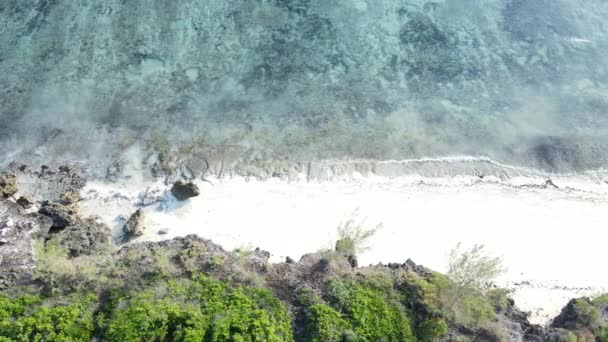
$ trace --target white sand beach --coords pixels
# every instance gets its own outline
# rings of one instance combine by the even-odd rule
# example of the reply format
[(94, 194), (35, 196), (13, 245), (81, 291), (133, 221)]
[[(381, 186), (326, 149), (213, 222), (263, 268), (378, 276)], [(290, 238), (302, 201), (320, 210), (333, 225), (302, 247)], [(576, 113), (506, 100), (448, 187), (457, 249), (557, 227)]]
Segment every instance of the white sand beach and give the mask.
[[(459, 243), (468, 246), (481, 243), (489, 254), (503, 257), (508, 270), (499, 280), (499, 285), (514, 289), (513, 297), (520, 308), (532, 313), (531, 322), (545, 324), (572, 298), (597, 294), (608, 289), (608, 273), (604, 271), (608, 217), (608, 185), (604, 181), (582, 183), (575, 189), (567, 178), (554, 181), (561, 188), (543, 187), (545, 179), (480, 180), (475, 177), (424, 179), (414, 176), (405, 178), (357, 178), (328, 181), (259, 181), (235, 178), (197, 182), (202, 191), (201, 196), (179, 203), (167, 192), (168, 187), (159, 183), (134, 185), (126, 187), (91, 182), (83, 191), (84, 201), (80, 207), (85, 215), (104, 215), (101, 219), (111, 226), (118, 236), (125, 219), (141, 204), (142, 192), (149, 188), (147, 199), (157, 196), (159, 201), (145, 207), (148, 233), (134, 241), (153, 241), (194, 234), (210, 239), (230, 250), (239, 247), (259, 247), (272, 253), (272, 261), (282, 261), (287, 256), (297, 259), (303, 254), (331, 246), (336, 237), (338, 225), (357, 211), (357, 217), (370, 226), (383, 225), (370, 242), (371, 250), (360, 257), (360, 265), (405, 261), (408, 257), (418, 263), (438, 271), (446, 271), (448, 253)], [(158, 235), (160, 230), (166, 230), (168, 234)]]

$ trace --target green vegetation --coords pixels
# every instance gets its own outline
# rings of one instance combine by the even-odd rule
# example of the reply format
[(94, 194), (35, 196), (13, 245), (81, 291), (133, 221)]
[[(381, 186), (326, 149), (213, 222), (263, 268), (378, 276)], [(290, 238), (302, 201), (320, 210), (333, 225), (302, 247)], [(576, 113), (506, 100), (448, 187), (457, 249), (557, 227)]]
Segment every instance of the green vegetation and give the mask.
[(330, 302), (342, 313), (351, 326), (352, 330), (361, 341), (414, 341), (411, 324), (403, 308), (399, 302), (400, 296), (392, 290), (385, 291), (347, 281), (335, 280), (329, 284)]
[(335, 310), (331, 307), (323, 304), (315, 304), (309, 308), (309, 314), (308, 323), (306, 327), (306, 331), (307, 341), (312, 342), (335, 342), (342, 341), (345, 335), (352, 332), (350, 325), (339, 312)]
[(354, 213), (352, 217), (338, 227), (338, 241), (336, 242), (335, 251), (343, 255), (358, 255), (368, 250), (369, 248), (369, 240), (374, 236), (381, 226), (379, 225), (372, 228), (366, 228), (365, 220), (358, 222), (356, 220), (356, 213)]
[(26, 342), (49, 341), (90, 341), (94, 331), (93, 306), (93, 297), (71, 297), (63, 298), (64, 302), (45, 302), (41, 297), (28, 295), (12, 299), (4, 295), (0, 295), (0, 341), (21, 341)]
[(389, 284), (383, 276), (378, 282), (378, 273), (364, 279), (354, 280), (334, 279), (328, 285), (326, 303), (317, 303), (321, 299), (306, 300), (310, 305), (307, 310), (306, 341), (316, 342), (325, 341), (358, 341), (362, 342), (385, 341), (433, 341), (437, 338), (445, 335), (448, 330), (447, 323), (440, 317), (427, 317), (418, 322), (416, 321), (417, 315), (409, 311), (404, 304), (409, 299), (403, 293), (393, 286), (392, 280)]
[(462, 250), (460, 244), (450, 253), (449, 268), (447, 275), (459, 288), (472, 288), (481, 291), (485, 291), (492, 287), (495, 278), (505, 271), (502, 265), (502, 259), (488, 256), (483, 253), (483, 246), (479, 245), (475, 245), (469, 250)]
[(52, 297), (44, 299), (38, 296), (26, 296), (15, 298), (0, 295), (0, 341), (90, 341), (96, 331), (105, 341), (206, 341), (210, 342), (229, 341), (252, 342), (256, 341), (283, 342), (293, 341), (291, 321), (282, 303), (267, 290), (229, 286), (225, 283), (202, 276), (196, 276), (191, 280), (163, 281), (152, 284), (146, 289), (119, 289), (111, 291), (109, 298), (100, 305), (100, 300), (95, 295), (62, 297), (63, 303)]
[(448, 328), (447, 324), (443, 319), (437, 318), (429, 318), (420, 323), (417, 328), (417, 335), (420, 341), (427, 342), (432, 342), (438, 337), (444, 336), (448, 332)]
[[(0, 341), (89, 341), (93, 340), (131, 342), (148, 341), (259, 342), (431, 342), (445, 340), (460, 340), (462, 332), (498, 341), (510, 340), (499, 315), (508, 312), (511, 306), (508, 291), (493, 287), (492, 280), (503, 270), (499, 259), (485, 256), (480, 245), (464, 252), (457, 248), (451, 255), (448, 276), (421, 269), (413, 271), (409, 264), (359, 268), (331, 269), (327, 259), (320, 258), (311, 274), (301, 273), (307, 264), (270, 265), (260, 261), (251, 249), (240, 249), (231, 253), (214, 251), (202, 240), (187, 241), (177, 249), (149, 248), (126, 249), (117, 254), (71, 257), (52, 240), (36, 245), (37, 262), (36, 285), (12, 290), (19, 295), (0, 294)], [(566, 322), (575, 326), (563, 326), (553, 330), (549, 340), (559, 342), (594, 340), (608, 342), (608, 329), (601, 314), (608, 306), (608, 295), (595, 298), (573, 301), (569, 313), (577, 319)], [(339, 265), (364, 250), (375, 229), (369, 230), (351, 220), (341, 227), (339, 240), (330, 260)]]
[(105, 337), (109, 341), (141, 341), (154, 340), (187, 341), (277, 341), (292, 341), (291, 320), (281, 302), (264, 289), (249, 289), (241, 287), (231, 287), (219, 281), (199, 275), (192, 280), (174, 281), (159, 284), (155, 287), (144, 292), (126, 293), (115, 293), (99, 321), (106, 327)]

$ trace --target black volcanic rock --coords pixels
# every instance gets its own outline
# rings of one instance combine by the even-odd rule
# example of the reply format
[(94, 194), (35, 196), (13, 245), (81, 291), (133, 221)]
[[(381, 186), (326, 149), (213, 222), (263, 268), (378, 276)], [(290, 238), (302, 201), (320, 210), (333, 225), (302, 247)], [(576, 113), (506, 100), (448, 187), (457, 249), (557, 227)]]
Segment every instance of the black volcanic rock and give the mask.
[(142, 236), (146, 232), (145, 221), (145, 215), (143, 209), (139, 209), (133, 214), (131, 216), (128, 220), (123, 227), (123, 231), (129, 238), (132, 237)]
[(187, 200), (187, 199), (199, 196), (200, 192), (199, 188), (195, 184), (191, 182), (187, 183), (183, 183), (182, 181), (178, 181), (174, 183), (171, 192), (175, 198), (181, 201)]

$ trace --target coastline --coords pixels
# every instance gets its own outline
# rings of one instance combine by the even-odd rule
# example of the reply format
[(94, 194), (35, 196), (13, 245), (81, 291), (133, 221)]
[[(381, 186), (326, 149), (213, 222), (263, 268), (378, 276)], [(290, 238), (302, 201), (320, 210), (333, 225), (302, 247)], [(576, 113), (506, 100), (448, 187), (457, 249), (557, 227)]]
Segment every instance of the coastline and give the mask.
[[(381, 228), (371, 242), (371, 250), (359, 258), (361, 265), (404, 261), (409, 257), (430, 268), (444, 273), (447, 262), (447, 253), (459, 243), (464, 245), (483, 244), (489, 253), (503, 257), (508, 270), (497, 284), (514, 290), (513, 297), (522, 310), (531, 312), (531, 323), (547, 324), (570, 299), (598, 294), (607, 290), (608, 276), (601, 274), (591, 261), (602, 258), (602, 239), (596, 238), (608, 217), (605, 207), (608, 202), (608, 188), (603, 171), (561, 175), (552, 175), (522, 168), (508, 167), (492, 161), (459, 157), (447, 159), (429, 159), (412, 161), (360, 162), (319, 162), (317, 170), (310, 164), (296, 176), (271, 178), (264, 180), (225, 173), (221, 179), (211, 173), (196, 181), (202, 195), (180, 204), (168, 194), (169, 186), (160, 181), (109, 183), (89, 182), (81, 192), (84, 199), (80, 206), (82, 216), (100, 216), (118, 239), (124, 220), (138, 208), (145, 207), (149, 231), (133, 242), (164, 240), (193, 233), (210, 239), (226, 248), (259, 247), (272, 253), (271, 262), (283, 261), (287, 256), (297, 259), (305, 253), (327, 247), (336, 240), (336, 227), (357, 211), (358, 218), (370, 225), (382, 224)], [(437, 162), (463, 166), (456, 172), (437, 167)], [(419, 169), (419, 174), (403, 171), (413, 164)], [(428, 169), (445, 176), (424, 175)], [(486, 165), (482, 176), (475, 164)], [(165, 228), (168, 234), (158, 235)]]

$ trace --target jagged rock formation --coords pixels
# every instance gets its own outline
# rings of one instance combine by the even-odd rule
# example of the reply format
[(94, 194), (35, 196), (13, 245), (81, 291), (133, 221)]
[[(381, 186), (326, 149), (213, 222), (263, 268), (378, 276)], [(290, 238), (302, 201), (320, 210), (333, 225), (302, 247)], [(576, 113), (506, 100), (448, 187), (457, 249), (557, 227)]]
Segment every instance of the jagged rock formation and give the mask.
[(145, 214), (143, 209), (138, 209), (127, 221), (123, 227), (123, 231), (128, 238), (141, 236), (145, 233), (146, 229), (145, 222)]
[(47, 230), (51, 225), (50, 221), (41, 215), (25, 213), (21, 207), (16, 204), (5, 199), (0, 199), (0, 233), (4, 241), (0, 246), (0, 291), (5, 290), (19, 284), (31, 283), (35, 266), (35, 262), (33, 254), (33, 246), (32, 242), (35, 235), (42, 231)]

